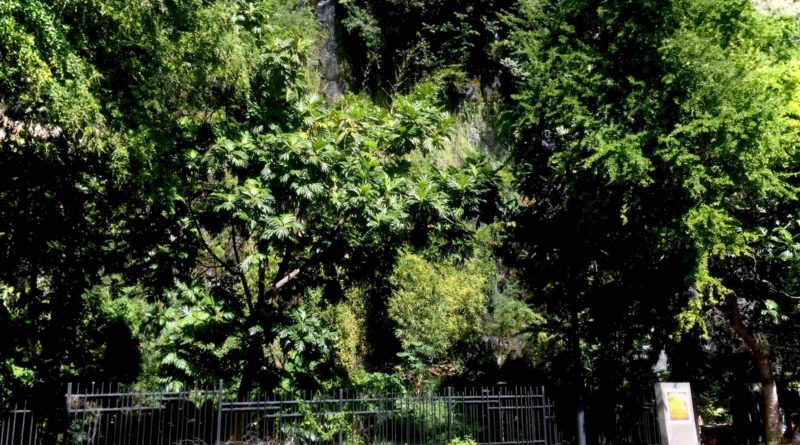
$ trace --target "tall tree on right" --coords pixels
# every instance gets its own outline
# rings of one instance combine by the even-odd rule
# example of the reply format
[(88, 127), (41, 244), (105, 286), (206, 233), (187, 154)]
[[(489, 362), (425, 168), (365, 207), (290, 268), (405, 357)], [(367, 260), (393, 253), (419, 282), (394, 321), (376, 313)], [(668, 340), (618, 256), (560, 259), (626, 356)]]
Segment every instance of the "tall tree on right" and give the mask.
[[(513, 19), (506, 66), (517, 81), (513, 119), (522, 202), (519, 221), (527, 230), (515, 232), (514, 240), (524, 254), (519, 264), (534, 276), (543, 263), (561, 275), (527, 280), (543, 295), (563, 295), (548, 304), (565, 307), (591, 321), (599, 308), (597, 297), (607, 304), (609, 282), (622, 294), (637, 294), (635, 309), (670, 308), (672, 321), (653, 317), (650, 327), (671, 329), (676, 335), (693, 328), (703, 329), (708, 310), (724, 311), (732, 329), (751, 353), (756, 374), (763, 386), (767, 443), (776, 444), (781, 437), (776, 373), (762, 329), (773, 319), (797, 307), (792, 295), (797, 267), (797, 166), (798, 159), (797, 107), (798, 27), (793, 20), (759, 13), (748, 0), (624, 1), (585, 0), (565, 2), (530, 0), (520, 2), (521, 18)], [(666, 287), (642, 284), (642, 275)]]

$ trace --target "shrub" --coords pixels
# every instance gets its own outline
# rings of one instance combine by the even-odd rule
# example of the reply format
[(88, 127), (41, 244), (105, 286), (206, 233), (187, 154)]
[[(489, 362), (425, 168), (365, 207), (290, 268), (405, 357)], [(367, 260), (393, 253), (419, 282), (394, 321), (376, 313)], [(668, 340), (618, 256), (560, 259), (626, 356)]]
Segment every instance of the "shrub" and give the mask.
[(480, 332), (481, 319), (486, 310), (486, 298), (485, 293), (486, 279), (484, 275), (476, 272), (478, 261), (470, 260), (460, 266), (432, 263), (415, 254), (406, 253), (401, 256), (390, 280), (395, 289), (389, 300), (389, 315), (397, 323), (396, 334), (405, 350), (414, 347), (428, 349), (431, 360), (443, 356), (455, 343), (473, 338)]

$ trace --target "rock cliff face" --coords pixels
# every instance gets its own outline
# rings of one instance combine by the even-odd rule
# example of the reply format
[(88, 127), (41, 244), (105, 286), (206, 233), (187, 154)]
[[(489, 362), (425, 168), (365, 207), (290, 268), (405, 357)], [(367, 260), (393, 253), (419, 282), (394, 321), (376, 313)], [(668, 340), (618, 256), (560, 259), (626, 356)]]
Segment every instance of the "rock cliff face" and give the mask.
[(335, 26), (336, 12), (336, 4), (335, 0), (319, 0), (315, 6), (315, 14), (320, 23), (322, 31), (322, 35), (318, 44), (317, 53), (321, 78), (321, 88), (327, 99), (333, 102), (337, 101), (342, 94), (347, 91), (347, 86), (341, 77), (339, 59), (337, 53), (337, 47)]
[(765, 12), (769, 12), (785, 14), (796, 16), (800, 16), (800, 0), (753, 0), (753, 2), (758, 9)]

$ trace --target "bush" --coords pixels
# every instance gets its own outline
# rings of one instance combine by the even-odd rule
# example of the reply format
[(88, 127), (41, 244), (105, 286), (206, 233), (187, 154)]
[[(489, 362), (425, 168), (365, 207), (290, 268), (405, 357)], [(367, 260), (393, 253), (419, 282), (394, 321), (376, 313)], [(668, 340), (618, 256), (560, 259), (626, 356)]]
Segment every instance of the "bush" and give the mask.
[(476, 445), (476, 441), (469, 437), (464, 437), (462, 438), (455, 438), (450, 441), (448, 445)]
[(401, 256), (390, 280), (395, 289), (389, 300), (389, 315), (397, 323), (396, 334), (404, 349), (427, 349), (431, 360), (442, 357), (455, 343), (474, 338), (480, 331), (482, 317), (486, 311), (486, 300), (485, 289), (487, 281), (484, 275), (477, 272), (479, 261), (471, 260), (460, 266), (432, 263), (415, 254), (406, 253)]

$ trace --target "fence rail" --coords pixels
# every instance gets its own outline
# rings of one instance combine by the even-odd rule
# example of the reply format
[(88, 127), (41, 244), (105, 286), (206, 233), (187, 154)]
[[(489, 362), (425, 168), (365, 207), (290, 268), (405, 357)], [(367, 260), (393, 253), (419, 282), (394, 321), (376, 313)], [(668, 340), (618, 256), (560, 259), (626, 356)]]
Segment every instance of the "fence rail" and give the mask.
[[(240, 400), (220, 382), (216, 387), (197, 388), (174, 391), (109, 383), (68, 385), (65, 397), (67, 422), (56, 428), (49, 424), (49, 433), (60, 432), (60, 442), (77, 445), (225, 445), (232, 444), (287, 445), (304, 443), (378, 445), (444, 445), (459, 439), (470, 439), (481, 445), (550, 445), (563, 443), (556, 425), (554, 407), (543, 387), (448, 389), (432, 394), (385, 394), (359, 393), (343, 390), (328, 394), (304, 394), (291, 398), (261, 392)], [(607, 442), (616, 445), (660, 445), (654, 396), (644, 393), (636, 404), (617, 413), (615, 423), (616, 435)], [(55, 442), (52, 435), (44, 436), (37, 416), (25, 403), (7, 411), (0, 411), (0, 445), (36, 445)]]
[(0, 413), (0, 445), (42, 445), (42, 439), (40, 432), (39, 423), (35, 415), (27, 406), (27, 404), (23, 404), (22, 407), (16, 405), (13, 409)]
[[(625, 417), (621, 417), (618, 412), (616, 423), (617, 431), (617, 440), (614, 445), (661, 445), (661, 440), (657, 414), (657, 405), (654, 394), (649, 394), (645, 397), (640, 397), (634, 405), (634, 409), (624, 411)], [(642, 394), (647, 394), (643, 390)]]
[[(67, 424), (64, 441), (72, 445), (201, 445), (256, 444), (263, 445), (316, 444), (445, 445), (457, 439), (470, 439), (481, 445), (550, 445), (562, 443), (556, 424), (553, 405), (543, 387), (449, 389), (431, 394), (383, 394), (359, 393), (343, 390), (330, 394), (303, 394), (299, 397), (285, 398), (272, 393), (258, 393), (239, 400), (221, 382), (215, 387), (175, 391), (166, 391), (116, 384), (68, 385), (66, 399)], [(13, 435), (0, 445), (35, 444), (14, 439)], [(16, 419), (2, 424), (17, 425)]]

